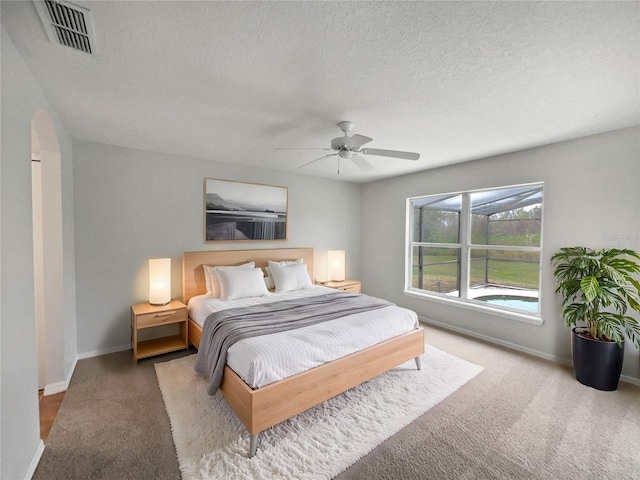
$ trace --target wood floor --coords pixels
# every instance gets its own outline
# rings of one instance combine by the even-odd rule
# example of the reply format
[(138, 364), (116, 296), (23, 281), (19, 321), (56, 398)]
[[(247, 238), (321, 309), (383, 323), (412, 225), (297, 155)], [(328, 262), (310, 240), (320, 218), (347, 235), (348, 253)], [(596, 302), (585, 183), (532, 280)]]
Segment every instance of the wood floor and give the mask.
[(39, 397), (40, 427), (40, 435), (42, 440), (46, 440), (48, 436), (63, 399), (65, 394), (65, 392), (44, 396), (42, 390), (39, 390)]

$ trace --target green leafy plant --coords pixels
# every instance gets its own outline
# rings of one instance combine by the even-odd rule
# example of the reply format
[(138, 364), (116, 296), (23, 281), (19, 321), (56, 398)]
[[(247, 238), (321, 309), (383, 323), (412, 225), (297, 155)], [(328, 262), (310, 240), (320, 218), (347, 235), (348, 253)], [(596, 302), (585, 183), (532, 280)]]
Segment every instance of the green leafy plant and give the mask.
[(567, 326), (576, 326), (581, 322), (585, 322), (591, 338), (606, 341), (614, 341), (621, 347), (626, 334), (633, 344), (640, 348), (640, 325), (636, 319), (626, 314), (629, 307), (640, 313), (640, 265), (634, 260), (640, 260), (640, 254), (628, 249), (604, 249), (597, 251), (583, 247), (565, 247), (551, 257), (554, 268), (554, 275), (559, 284), (555, 292), (563, 295), (562, 314)]

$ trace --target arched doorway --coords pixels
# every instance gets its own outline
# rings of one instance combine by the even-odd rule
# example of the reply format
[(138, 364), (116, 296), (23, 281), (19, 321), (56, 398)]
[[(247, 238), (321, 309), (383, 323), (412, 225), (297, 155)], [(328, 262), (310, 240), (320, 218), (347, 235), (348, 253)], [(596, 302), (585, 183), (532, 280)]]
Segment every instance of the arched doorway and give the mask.
[(32, 178), (34, 234), (34, 290), (38, 352), (39, 380), (46, 395), (60, 390), (59, 385), (65, 385), (64, 305), (62, 207), (61, 158), (59, 142), (51, 119), (44, 110), (39, 110), (33, 115), (31, 125), (32, 149)]

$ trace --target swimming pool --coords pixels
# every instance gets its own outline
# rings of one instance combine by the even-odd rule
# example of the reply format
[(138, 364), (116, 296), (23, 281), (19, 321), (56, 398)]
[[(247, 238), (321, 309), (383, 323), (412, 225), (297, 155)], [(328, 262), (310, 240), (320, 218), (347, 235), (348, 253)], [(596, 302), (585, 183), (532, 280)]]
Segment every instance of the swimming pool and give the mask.
[(500, 306), (522, 310), (534, 313), (538, 313), (538, 299), (536, 298), (512, 295), (490, 295), (486, 296), (476, 297), (474, 300), (484, 301), (483, 302)]

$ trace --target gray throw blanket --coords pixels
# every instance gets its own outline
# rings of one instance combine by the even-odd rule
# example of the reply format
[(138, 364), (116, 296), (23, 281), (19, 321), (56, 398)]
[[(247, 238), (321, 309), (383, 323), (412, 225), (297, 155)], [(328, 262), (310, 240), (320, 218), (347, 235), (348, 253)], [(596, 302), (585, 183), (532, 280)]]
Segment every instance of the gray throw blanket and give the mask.
[(360, 294), (336, 292), (316, 296), (251, 306), (234, 308), (212, 313), (205, 321), (195, 365), (195, 371), (208, 377), (208, 392), (211, 396), (216, 393), (221, 383), (227, 358), (227, 350), (235, 343), (245, 338), (275, 333), (303, 327), (349, 315), (381, 308), (392, 304), (384, 300)]

